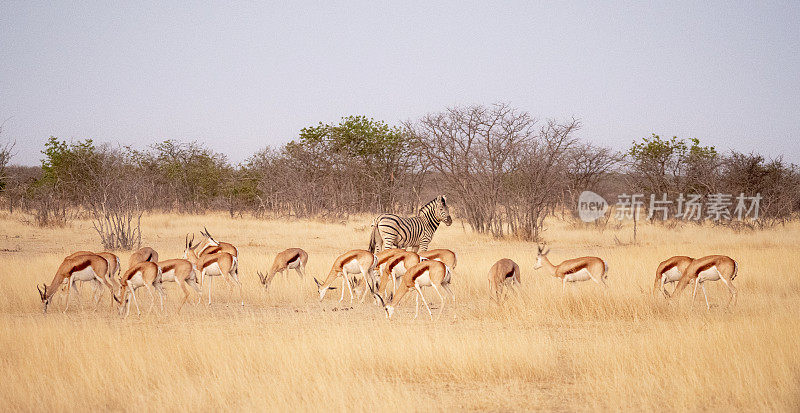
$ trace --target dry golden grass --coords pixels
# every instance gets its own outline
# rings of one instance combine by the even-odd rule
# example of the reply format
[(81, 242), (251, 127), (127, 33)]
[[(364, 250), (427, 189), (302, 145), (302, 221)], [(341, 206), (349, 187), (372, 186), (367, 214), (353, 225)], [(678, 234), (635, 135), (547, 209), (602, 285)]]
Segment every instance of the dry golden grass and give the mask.
[[(167, 311), (122, 320), (110, 309), (107, 291), (97, 313), (91, 311), (89, 288), (83, 288), (83, 306), (62, 314), (59, 299), (45, 316), (34, 284), (50, 281), (62, 257), (78, 249), (99, 249), (98, 239), (87, 221), (62, 229), (40, 229), (24, 225), (19, 215), (0, 215), (0, 371), (5, 379), (0, 389), (0, 405), (6, 410), (348, 410), (363, 411), (385, 406), (390, 410), (768, 410), (795, 411), (800, 408), (800, 327), (799, 226), (795, 224), (767, 231), (736, 233), (725, 229), (693, 226), (676, 229), (645, 225), (641, 228), (639, 245), (619, 245), (614, 238), (629, 240), (630, 228), (598, 230), (553, 221), (545, 236), (551, 241), (553, 261), (589, 254), (605, 257), (610, 266), (608, 291), (588, 282), (571, 287), (562, 297), (560, 282), (533, 268), (536, 246), (522, 242), (497, 240), (465, 231), (459, 224), (441, 229), (432, 247), (448, 247), (460, 254), (454, 282), (458, 305), (448, 304), (441, 318), (431, 322), (425, 316), (413, 321), (413, 295), (390, 321), (370, 302), (345, 311), (338, 303), (338, 289), (319, 304), (312, 279), (277, 278), (266, 294), (254, 273), (267, 268), (278, 249), (296, 245), (309, 251), (309, 273), (321, 277), (339, 252), (367, 246), (368, 216), (344, 225), (304, 221), (283, 222), (228, 218), (222, 215), (159, 215), (144, 217), (145, 242), (166, 258), (180, 256), (185, 233), (207, 226), (217, 238), (238, 244), (246, 307), (238, 306), (237, 293), (216, 280), (213, 305), (188, 305), (177, 315), (178, 290), (169, 283)], [(727, 292), (721, 284), (708, 287), (714, 307), (708, 312), (700, 301), (691, 309), (687, 294), (676, 304), (650, 295), (657, 262), (678, 253), (699, 256), (715, 253), (727, 254), (739, 261), (739, 305), (726, 309)], [(522, 268), (523, 287), (500, 307), (488, 299), (486, 272), (502, 256), (516, 260)], [(431, 291), (425, 295), (438, 307), (438, 297)], [(149, 299), (140, 291), (140, 305)]]

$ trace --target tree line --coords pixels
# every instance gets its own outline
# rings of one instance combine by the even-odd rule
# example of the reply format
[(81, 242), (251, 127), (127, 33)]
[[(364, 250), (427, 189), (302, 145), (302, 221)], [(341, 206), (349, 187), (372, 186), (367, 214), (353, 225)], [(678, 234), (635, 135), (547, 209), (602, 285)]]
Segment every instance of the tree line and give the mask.
[(348, 116), (336, 123), (312, 125), (301, 130), (297, 138), (281, 146), (264, 148), (240, 164), (233, 165), (226, 156), (195, 142), (166, 141), (143, 148), (98, 145), (90, 139), (68, 142), (52, 136), (44, 146), (41, 167), (12, 166), (13, 144), (0, 145), (0, 191), (7, 210), (31, 213), (37, 225), (61, 225), (78, 216), (89, 216), (106, 248), (132, 248), (140, 242), (139, 222), (143, 213), (150, 211), (172, 211), (191, 213), (222, 209), (232, 216), (315, 218), (344, 220), (351, 214), (390, 212), (410, 215), (436, 194), (448, 194), (453, 212), (475, 231), (500, 237), (509, 235), (528, 240), (540, 240), (546, 217), (556, 214), (569, 219), (582, 190), (591, 190), (614, 200), (613, 194), (637, 192), (660, 194), (762, 194), (761, 220), (747, 225), (775, 224), (793, 218), (800, 208), (800, 175), (795, 165), (776, 159), (733, 151), (724, 154), (696, 139), (662, 138), (654, 134), (634, 141), (627, 151), (619, 152), (578, 137), (581, 126), (579, 119), (541, 120), (522, 110), (503, 103), (449, 108), (395, 126), (363, 116)]

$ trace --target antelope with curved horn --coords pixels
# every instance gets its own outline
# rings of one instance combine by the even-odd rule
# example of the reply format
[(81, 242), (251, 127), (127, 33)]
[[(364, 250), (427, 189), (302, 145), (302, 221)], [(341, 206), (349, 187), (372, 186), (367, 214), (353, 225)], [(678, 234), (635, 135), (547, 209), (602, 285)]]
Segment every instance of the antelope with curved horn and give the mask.
[[(368, 251), (356, 249), (347, 252), (339, 256), (334, 262), (324, 282), (320, 283), (315, 277), (314, 280), (318, 287), (319, 296), (319, 300), (322, 301), (328, 289), (336, 289), (330, 285), (337, 277), (342, 276), (342, 293), (339, 302), (343, 301), (345, 285), (347, 285), (350, 295), (350, 302), (352, 305), (353, 297), (353, 289), (349, 279), (350, 274), (361, 274), (368, 286), (370, 291), (374, 291), (374, 272), (377, 265), (377, 257)], [(362, 300), (366, 293), (367, 288), (362, 295)]]
[(136, 299), (135, 290), (141, 287), (145, 287), (151, 298), (151, 304), (147, 312), (150, 313), (155, 305), (155, 298), (154, 289), (159, 295), (162, 312), (164, 299), (166, 294), (163, 288), (162, 281), (162, 268), (157, 264), (150, 261), (142, 261), (134, 265), (124, 272), (120, 281), (120, 292), (119, 313), (124, 319), (130, 314), (130, 304), (132, 300), (136, 306), (137, 314), (142, 315)]
[(192, 241), (189, 241), (184, 252), (184, 258), (191, 262), (195, 269), (200, 272), (201, 285), (202, 287), (202, 280), (207, 276), (211, 277), (208, 289), (208, 304), (210, 305), (212, 300), (211, 293), (212, 283), (213, 277), (221, 275), (229, 286), (232, 279), (238, 287), (240, 293), (241, 305), (244, 306), (242, 285), (238, 277), (238, 262), (234, 256), (226, 252), (220, 252), (198, 256), (195, 250), (198, 245), (192, 245)]
[(521, 284), (520, 273), (520, 266), (512, 260), (504, 258), (497, 261), (490, 269), (488, 275), (488, 279), (490, 291), (494, 299), (499, 299), (504, 290), (504, 286), (517, 286)]
[(139, 263), (149, 261), (149, 262), (158, 263), (158, 254), (153, 248), (145, 246), (139, 249), (132, 254), (129, 260), (128, 269)]
[(295, 269), (301, 281), (304, 276), (305, 269), (308, 259), (308, 255), (303, 249), (297, 248), (290, 248), (278, 253), (273, 261), (272, 265), (266, 275), (262, 274), (259, 270), (257, 273), (266, 291), (276, 273), (280, 272), (287, 276), (289, 269)]
[(90, 253), (69, 258), (65, 258), (58, 268), (54, 277), (49, 287), (43, 283), (44, 291), (36, 285), (43, 305), (43, 312), (46, 313), (53, 295), (57, 292), (59, 287), (66, 278), (70, 286), (68, 291), (67, 304), (64, 313), (68, 310), (71, 292), (74, 291), (79, 294), (76, 284), (77, 281), (92, 281), (95, 285), (95, 291), (103, 283), (105, 283), (104, 275), (108, 273), (108, 263), (105, 258), (95, 254)]
[(431, 320), (433, 320), (432, 313), (430, 308), (422, 293), (421, 287), (431, 286), (437, 293), (442, 301), (439, 317), (443, 312), (446, 300), (439, 290), (440, 287), (449, 293), (455, 298), (449, 285), (451, 281), (451, 272), (447, 266), (441, 262), (434, 260), (424, 260), (408, 269), (404, 275), (396, 293), (392, 297), (388, 305), (379, 294), (373, 293), (386, 312), (387, 318), (391, 318), (397, 306), (409, 290), (414, 289), (417, 293), (416, 297), (417, 299), (414, 319), (418, 317), (419, 301), (420, 297), (429, 313)]
[[(198, 304), (202, 297), (202, 293), (198, 281), (197, 271), (193, 264), (187, 259), (172, 259), (158, 262), (158, 266), (162, 269), (162, 282), (176, 282), (180, 287), (184, 294), (184, 296), (178, 308), (178, 314), (190, 295), (190, 290), (186, 287), (191, 287), (198, 295)], [(186, 242), (186, 247), (188, 247), (188, 238)]]
[[(197, 244), (196, 244), (194, 248), (197, 252), (198, 257), (215, 254), (221, 252), (229, 253), (233, 258), (238, 270), (238, 248), (230, 243), (218, 241), (213, 238), (205, 226), (201, 232), (201, 234), (205, 238)], [(204, 282), (204, 278), (201, 273), (200, 285), (202, 286)], [(194, 240), (194, 234), (192, 240)]]
[(710, 306), (704, 284), (705, 281), (716, 281), (721, 280), (728, 289), (730, 296), (727, 305), (731, 305), (731, 300), (735, 305), (738, 298), (738, 290), (733, 286), (732, 282), (737, 275), (738, 271), (738, 263), (730, 257), (722, 255), (711, 255), (694, 260), (690, 264), (684, 271), (672, 296), (677, 298), (683, 290), (690, 282), (695, 281), (692, 297), (692, 305), (694, 302), (698, 285), (701, 287), (706, 301), (707, 307), (710, 311)]
[(537, 259), (534, 269), (538, 269), (543, 267), (552, 275), (562, 280), (562, 292), (565, 291), (567, 282), (574, 282), (591, 280), (600, 285), (607, 287), (606, 281), (607, 277), (607, 265), (601, 258), (595, 257), (583, 257), (566, 260), (557, 265), (553, 265), (546, 256), (549, 252), (549, 248), (545, 249), (545, 245), (539, 245)]
[(666, 289), (666, 284), (679, 281), (683, 273), (693, 260), (693, 258), (686, 256), (674, 256), (661, 262), (657, 268), (653, 290), (653, 296), (660, 288), (665, 297), (669, 298), (670, 296)]
[[(118, 256), (110, 252), (102, 252), (96, 253), (88, 251), (78, 251), (68, 256), (67, 258), (73, 258), (81, 255), (94, 254), (103, 257), (108, 262), (108, 269), (107, 273), (103, 275), (104, 283), (110, 290), (112, 297), (111, 304), (113, 308), (114, 302), (114, 295), (119, 283), (117, 278), (120, 271), (120, 262)], [(96, 310), (100, 300), (102, 297), (102, 288), (98, 289), (99, 285), (95, 285), (94, 295), (95, 309)], [(68, 293), (70, 286), (69, 282), (65, 280), (62, 284), (61, 289), (62, 293)], [(62, 294), (65, 298), (67, 294)]]

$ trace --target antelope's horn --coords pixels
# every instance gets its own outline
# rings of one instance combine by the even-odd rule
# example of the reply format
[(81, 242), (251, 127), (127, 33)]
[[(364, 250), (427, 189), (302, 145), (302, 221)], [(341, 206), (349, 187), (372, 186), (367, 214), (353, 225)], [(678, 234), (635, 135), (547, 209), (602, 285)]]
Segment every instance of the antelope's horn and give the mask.
[(318, 287), (321, 287), (321, 285), (319, 281), (314, 277), (313, 278), (315, 282)]
[(204, 226), (205, 235), (209, 237), (209, 238), (213, 238), (209, 232), (208, 231), (206, 227)]
[(37, 283), (37, 289), (40, 294), (40, 296), (44, 294), (43, 293), (39, 285)]

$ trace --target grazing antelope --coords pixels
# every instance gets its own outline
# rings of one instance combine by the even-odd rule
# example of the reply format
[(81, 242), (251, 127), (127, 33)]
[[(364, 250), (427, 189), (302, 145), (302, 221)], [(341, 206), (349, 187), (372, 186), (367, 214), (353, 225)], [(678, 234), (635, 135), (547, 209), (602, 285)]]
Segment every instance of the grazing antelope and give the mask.
[(516, 262), (506, 258), (504, 258), (497, 261), (490, 269), (488, 275), (489, 288), (494, 298), (499, 299), (505, 285), (517, 286), (521, 284), (520, 273), (520, 268)]
[(266, 276), (259, 271), (257, 273), (266, 291), (276, 273), (280, 272), (288, 276), (288, 269), (294, 269), (297, 273), (301, 281), (304, 276), (305, 269), (308, 259), (308, 255), (303, 249), (297, 248), (289, 248), (277, 254)]
[(607, 275), (607, 264), (601, 259), (597, 257), (583, 257), (566, 260), (558, 265), (553, 265), (546, 256), (550, 252), (548, 247), (545, 251), (545, 246), (538, 246), (538, 251), (537, 260), (534, 269), (545, 267), (550, 274), (558, 278), (562, 279), (562, 292), (564, 292), (566, 287), (566, 282), (574, 282), (591, 280), (595, 282), (599, 285), (601, 284), (607, 287), (606, 281)]
[(731, 295), (727, 305), (730, 305), (732, 300), (735, 305), (738, 298), (738, 292), (732, 283), (738, 272), (738, 263), (730, 257), (722, 255), (711, 255), (694, 260), (690, 264), (684, 271), (672, 296), (677, 298), (682, 291), (691, 281), (695, 281), (692, 297), (692, 305), (694, 302), (698, 285), (701, 287), (709, 310), (710, 306), (704, 286), (704, 281), (713, 281), (722, 280)]
[(132, 267), (136, 264), (147, 261), (156, 263), (158, 260), (158, 254), (155, 250), (150, 247), (142, 247), (131, 255), (129, 262), (128, 268)]
[(432, 250), (419, 252), (420, 258), (433, 260), (437, 260), (442, 262), (453, 270), (456, 268), (457, 261), (456, 255), (452, 250), (446, 249), (434, 249)]
[[(104, 258), (98, 255), (89, 253), (72, 257), (65, 258), (58, 268), (48, 290), (48, 286), (43, 283), (44, 291), (37, 286), (43, 306), (43, 312), (46, 313), (53, 295), (57, 292), (59, 287), (66, 278), (70, 286), (68, 291), (67, 304), (64, 313), (68, 309), (70, 301), (70, 296), (72, 291), (79, 295), (76, 284), (77, 281), (93, 281), (95, 292), (100, 288), (102, 283), (106, 283), (104, 277), (108, 272), (108, 261)], [(106, 285), (111, 288), (110, 284)]]
[(657, 269), (655, 279), (653, 290), (653, 296), (660, 288), (667, 299), (670, 295), (665, 288), (666, 284), (679, 281), (683, 273), (693, 260), (693, 258), (686, 256), (674, 256), (660, 263)]
[[(354, 298), (352, 284), (348, 279), (350, 274), (360, 274), (367, 283), (370, 291), (374, 291), (374, 272), (377, 265), (377, 257), (370, 252), (365, 250), (356, 249), (347, 252), (339, 256), (335, 261), (324, 282), (320, 283), (315, 277), (314, 280), (318, 287), (319, 296), (319, 300), (322, 301), (328, 289), (335, 289), (331, 285), (334, 280), (341, 275), (342, 277), (342, 293), (339, 302), (343, 301), (345, 285), (346, 284), (350, 293), (350, 301), (351, 305)], [(366, 288), (362, 299), (366, 293)]]
[(436, 291), (442, 301), (440, 312), (440, 317), (444, 309), (445, 299), (437, 287), (440, 287), (449, 293), (455, 298), (449, 285), (451, 281), (451, 272), (447, 266), (439, 261), (431, 260), (424, 260), (408, 269), (404, 275), (396, 293), (392, 297), (388, 305), (378, 293), (373, 294), (383, 307), (386, 312), (387, 318), (391, 318), (397, 306), (408, 291), (414, 289), (417, 293), (416, 297), (417, 299), (414, 319), (418, 318), (419, 300), (421, 298), (433, 321), (432, 313), (430, 308), (422, 293), (421, 287), (425, 287), (430, 286)]
[[(81, 255), (92, 254), (98, 255), (106, 259), (108, 266), (108, 270), (106, 274), (103, 273), (104, 283), (110, 290), (112, 297), (111, 303), (113, 308), (114, 300), (114, 294), (119, 284), (117, 279), (120, 269), (120, 262), (118, 256), (109, 252), (103, 252), (95, 253), (88, 251), (78, 251), (68, 256), (67, 258), (73, 258)], [(102, 296), (102, 290), (95, 289), (95, 311)], [(62, 293), (68, 293), (70, 286), (69, 282), (66, 279), (62, 284), (61, 289)], [(64, 294), (65, 298), (68, 295)], [(98, 291), (100, 295), (97, 295)]]
[[(400, 250), (385, 250), (388, 251), (398, 251), (391, 255), (389, 259), (385, 260), (381, 273), (379, 285), (378, 293), (384, 296), (389, 286), (389, 280), (391, 280), (391, 289), (389, 299), (397, 291), (398, 280), (404, 276), (408, 269), (419, 263), (421, 260), (418, 254), (410, 251)], [(381, 254), (386, 252), (382, 250)]]
[(165, 293), (162, 283), (162, 268), (157, 264), (150, 261), (143, 261), (133, 265), (127, 270), (123, 274), (120, 281), (120, 288), (119, 292), (121, 297), (119, 304), (119, 314), (125, 318), (130, 314), (130, 302), (133, 301), (136, 306), (137, 314), (142, 315), (136, 299), (135, 290), (141, 287), (145, 287), (151, 298), (151, 304), (148, 310), (148, 314), (152, 310), (155, 304), (155, 300), (154, 289), (159, 295), (162, 312)]
[(187, 286), (192, 288), (198, 295), (198, 304), (202, 295), (201, 289), (197, 282), (198, 278), (196, 274), (196, 270), (191, 262), (186, 259), (171, 259), (156, 263), (162, 270), (161, 282), (176, 282), (180, 287), (184, 294), (184, 296), (178, 308), (179, 313), (190, 295), (190, 292)]
[[(195, 245), (198, 257), (224, 252), (230, 254), (233, 258), (238, 272), (238, 249), (232, 244), (215, 240), (204, 226), (204, 230), (200, 234), (204, 236), (204, 240)], [(204, 282), (204, 278), (201, 273), (200, 285), (202, 286)], [(194, 239), (194, 235), (193, 234), (192, 243)]]
[[(202, 281), (206, 275), (210, 277), (218, 276), (222, 276), (229, 285), (231, 279), (239, 286), (241, 305), (244, 306), (242, 285), (238, 278), (238, 262), (234, 256), (226, 252), (220, 252), (198, 256), (195, 250), (198, 245), (192, 245), (187, 236), (187, 246), (184, 253), (184, 259), (189, 260), (197, 271), (200, 271), (201, 287)], [(208, 289), (208, 304), (211, 305), (211, 291), (213, 278), (211, 278)]]

